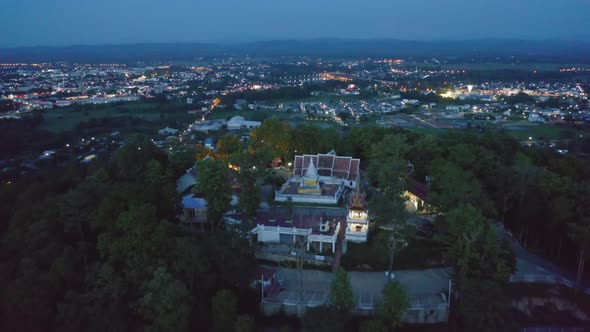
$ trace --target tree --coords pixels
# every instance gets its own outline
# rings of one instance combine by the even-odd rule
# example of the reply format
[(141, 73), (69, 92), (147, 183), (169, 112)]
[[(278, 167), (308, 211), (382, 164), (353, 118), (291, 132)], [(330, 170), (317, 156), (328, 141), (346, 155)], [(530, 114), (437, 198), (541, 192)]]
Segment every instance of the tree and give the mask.
[(466, 278), (487, 278), (501, 282), (507, 281), (515, 267), (510, 262), (511, 253), (503, 244), (498, 237), (496, 230), (489, 225), (478, 209), (470, 205), (464, 205), (451, 210), (445, 217), (446, 230), (436, 238), (446, 247), (446, 258), (453, 265), (456, 278), (460, 285)]
[(219, 286), (231, 288), (241, 292), (249, 288), (250, 282), (255, 278), (256, 260), (254, 253), (254, 248), (250, 237), (248, 231), (242, 233), (237, 230), (223, 232), (218, 232), (208, 238), (206, 255), (216, 258), (211, 263), (213, 266), (211, 270), (219, 271), (219, 275), (216, 280)]
[(175, 253), (175, 259), (170, 269), (185, 282), (190, 292), (194, 292), (196, 290), (204, 291), (213, 287), (212, 283), (207, 276), (210, 275), (211, 264), (203, 248), (199, 244), (197, 240), (193, 237), (184, 236), (176, 239), (176, 244), (174, 249)]
[(572, 239), (578, 248), (579, 254), (577, 272), (576, 284), (579, 288), (583, 282), (583, 274), (588, 252), (590, 252), (590, 181), (586, 181), (579, 184), (576, 197), (578, 201), (575, 209), (576, 221), (569, 224), (569, 234)]
[(156, 147), (150, 139), (146, 136), (138, 135), (130, 138), (128, 143), (120, 148), (114, 155), (109, 162), (110, 174), (115, 178), (121, 180), (130, 180), (137, 181), (144, 176), (150, 161), (154, 159), (166, 159), (165, 155), (160, 151)]
[(260, 204), (260, 189), (256, 182), (256, 178), (254, 172), (248, 169), (244, 169), (240, 174), (241, 191), (239, 195), (239, 204), (242, 209), (244, 209), (248, 217), (252, 218), (256, 216), (257, 210)]
[(183, 283), (176, 279), (166, 271), (166, 268), (161, 266), (154, 273), (146, 288), (146, 291), (140, 301), (140, 312), (143, 318), (150, 323), (145, 330), (148, 331), (181, 331), (187, 328), (191, 310), (188, 291)]
[(471, 279), (466, 281), (461, 290), (461, 301), (458, 302), (458, 314), (460, 318), (462, 330), (467, 331), (480, 331), (484, 332), (507, 331), (516, 331), (511, 314), (511, 304), (510, 300), (506, 295), (500, 283), (490, 280)]
[(219, 139), (218, 144), (217, 142), (218, 153), (226, 158), (230, 155), (240, 151), (242, 147), (240, 139), (236, 136), (232, 135), (225, 135)]
[(433, 203), (443, 211), (448, 211), (457, 206), (464, 204), (468, 204), (477, 205), (487, 215), (493, 215), (494, 211), (494, 207), (482, 190), (481, 185), (472, 175), (449, 161), (441, 160), (433, 161), (433, 175), (434, 179), (431, 194)]
[(304, 290), (303, 287), (303, 270), (304, 266), (307, 262), (307, 255), (306, 251), (309, 241), (306, 236), (297, 236), (297, 239), (293, 249), (295, 253), (295, 265), (298, 272), (300, 297), (302, 299)]
[(236, 321), (237, 315), (237, 300), (235, 296), (228, 290), (219, 290), (212, 299), (211, 309), (212, 308), (213, 319), (215, 331), (223, 332), (226, 331), (232, 331), (234, 325)]
[(254, 332), (256, 329), (255, 321), (254, 320), (251, 316), (247, 315), (240, 315), (235, 322), (234, 327), (234, 331), (237, 332)]
[(393, 330), (401, 324), (401, 320), (405, 312), (409, 305), (409, 300), (402, 285), (397, 281), (393, 281), (389, 280), (384, 287), (383, 292), (383, 299), (377, 306), (377, 315), (388, 328)]
[(331, 283), (330, 287), (329, 300), (330, 307), (334, 310), (339, 312), (350, 313), (355, 307), (355, 303), (352, 288), (349, 277), (347, 273), (344, 269), (340, 268), (336, 272), (334, 278)]
[(365, 320), (361, 321), (359, 328), (359, 332), (386, 332), (389, 330), (388, 329), (384, 323), (380, 320), (376, 319), (371, 319), (369, 320)]
[(340, 138), (338, 132), (333, 128), (322, 128), (318, 126), (310, 125), (303, 125), (295, 127), (292, 134), (295, 148), (301, 153), (314, 154), (321, 153), (325, 153), (334, 148), (335, 148)]
[(293, 142), (292, 137), (292, 129), (288, 123), (275, 118), (271, 118), (264, 121), (261, 126), (253, 130), (250, 134), (250, 151), (254, 152), (265, 146), (270, 148), (274, 154), (273, 157), (278, 156), (287, 159), (291, 152), (293, 152), (292, 145)]
[(199, 171), (199, 175), (197, 184), (193, 189), (195, 192), (204, 194), (207, 201), (207, 218), (211, 225), (214, 230), (217, 224), (222, 223), (222, 218), (225, 213), (229, 209), (231, 200), (231, 188), (229, 182), (229, 171), (227, 166), (223, 161), (215, 159), (206, 159), (198, 162), (197, 167)]
[(405, 136), (398, 134), (394, 135), (388, 134), (378, 143), (371, 144), (369, 159), (370, 164), (369, 171), (369, 175), (372, 180), (378, 184), (379, 189), (392, 200), (399, 198), (407, 186), (405, 178), (408, 174), (407, 166), (408, 164), (406, 157), (408, 146)]
[[(485, 288), (495, 292), (493, 296), (503, 295), (503, 285), (507, 283), (511, 274), (515, 271), (516, 265), (514, 256), (505, 242), (500, 241), (497, 231), (487, 222), (478, 209), (470, 205), (463, 205), (451, 210), (440, 222), (443, 226), (442, 233), (437, 238), (446, 248), (445, 257), (453, 266), (455, 284), (453, 302), (458, 308), (465, 308), (467, 314), (471, 307), (488, 305), (477, 297), (481, 297), (480, 291), (488, 291), (484, 289), (473, 291), (474, 287), (480, 284)], [(472, 316), (465, 318), (460, 310), (455, 312), (455, 321), (462, 321), (470, 326), (469, 330), (475, 330), (488, 321), (484, 316), (477, 318), (477, 311), (471, 312)], [(477, 310), (489, 310), (485, 316), (505, 316), (502, 300), (495, 298), (490, 300), (501, 302)], [(473, 292), (472, 296), (468, 296), (469, 292)]]

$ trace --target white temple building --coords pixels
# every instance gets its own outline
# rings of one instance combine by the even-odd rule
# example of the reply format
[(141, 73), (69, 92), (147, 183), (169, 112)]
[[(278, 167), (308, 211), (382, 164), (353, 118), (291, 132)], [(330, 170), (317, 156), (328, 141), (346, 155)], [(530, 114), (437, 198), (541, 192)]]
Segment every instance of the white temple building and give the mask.
[(341, 198), (346, 188), (355, 189), (357, 185), (360, 174), (360, 160), (350, 157), (337, 156), (335, 152), (332, 151), (326, 154), (310, 155), (303, 155), (295, 156), (294, 165), (294, 173), (275, 194), (275, 201), (282, 202), (286, 202), (290, 199), (294, 202), (324, 204), (337, 204)]

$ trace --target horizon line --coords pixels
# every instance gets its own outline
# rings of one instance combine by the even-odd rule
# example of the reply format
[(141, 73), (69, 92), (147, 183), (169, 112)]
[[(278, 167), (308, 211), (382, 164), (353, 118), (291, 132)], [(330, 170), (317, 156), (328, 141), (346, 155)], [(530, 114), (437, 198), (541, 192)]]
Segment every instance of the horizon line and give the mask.
[(239, 41), (227, 41), (223, 42), (203, 41), (141, 41), (114, 43), (77, 43), (57, 45), (45, 45), (41, 44), (25, 46), (0, 46), (0, 49), (52, 48), (85, 47), (118, 46), (143, 45), (148, 45), (195, 44), (224, 46), (235, 46), (260, 43), (295, 42), (301, 42), (324, 41), (328, 40), (337, 41), (363, 42), (376, 41), (418, 42), (426, 43), (449, 42), (465, 42), (488, 41), (528, 42), (569, 42), (586, 43), (590, 44), (590, 39), (580, 38), (550, 38), (546, 39), (530, 38), (487, 37), (473, 38), (449, 38), (425, 39), (379, 38), (356, 38), (334, 37), (319, 37), (315, 38), (280, 38), (258, 39)]

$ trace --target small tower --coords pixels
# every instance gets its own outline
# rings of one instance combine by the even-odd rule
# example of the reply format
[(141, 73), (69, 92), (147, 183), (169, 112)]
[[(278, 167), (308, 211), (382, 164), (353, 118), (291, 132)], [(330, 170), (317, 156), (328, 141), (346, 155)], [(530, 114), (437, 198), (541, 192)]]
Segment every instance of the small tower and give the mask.
[(317, 173), (317, 170), (314, 164), (313, 159), (311, 159), (305, 175), (304, 174), (302, 186), (305, 187), (317, 187), (319, 183), (319, 177)]
[(365, 206), (365, 195), (360, 193), (360, 186), (357, 186), (355, 194), (352, 196), (350, 201), (347, 219), (346, 240), (354, 242), (367, 242), (367, 237), (369, 224), (368, 223), (368, 212)]

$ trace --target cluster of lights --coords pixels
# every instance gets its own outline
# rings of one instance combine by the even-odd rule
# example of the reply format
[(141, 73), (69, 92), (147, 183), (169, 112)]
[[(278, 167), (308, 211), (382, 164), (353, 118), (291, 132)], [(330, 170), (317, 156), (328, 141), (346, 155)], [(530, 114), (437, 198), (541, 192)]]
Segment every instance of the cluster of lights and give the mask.
[(24, 66), (29, 66), (38, 67), (42, 66), (42, 64), (34, 63), (0, 63), (0, 67), (7, 67)]
[(378, 64), (381, 63), (397, 64), (401, 64), (405, 61), (402, 59), (384, 59), (382, 60), (377, 60), (374, 62)]
[(338, 74), (323, 73), (319, 76), (324, 80), (335, 80), (343, 82), (349, 82), (353, 80), (353, 79), (343, 76), (342, 76)]
[(581, 72), (590, 71), (590, 68), (572, 67), (570, 68), (562, 68), (558, 71), (563, 72)]
[(234, 164), (228, 163), (228, 168), (235, 171), (239, 171), (240, 170), (240, 166)]

